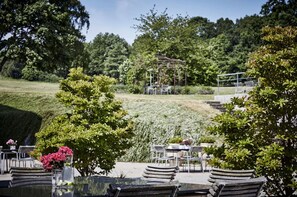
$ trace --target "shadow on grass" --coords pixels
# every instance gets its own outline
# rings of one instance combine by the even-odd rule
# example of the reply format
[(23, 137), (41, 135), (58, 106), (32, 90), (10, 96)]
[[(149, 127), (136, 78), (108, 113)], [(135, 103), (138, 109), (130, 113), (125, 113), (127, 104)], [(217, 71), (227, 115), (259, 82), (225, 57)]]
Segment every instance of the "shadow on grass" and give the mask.
[(10, 139), (16, 140), (18, 141), (17, 145), (34, 145), (36, 140), (35, 135), (35, 133), (39, 131), (41, 126), (42, 121), (42, 117), (35, 113), (29, 111), (25, 111), (21, 110), (11, 107), (3, 105), (0, 104), (0, 143), (3, 147), (4, 148), (8, 148), (6, 144), (7, 140)]

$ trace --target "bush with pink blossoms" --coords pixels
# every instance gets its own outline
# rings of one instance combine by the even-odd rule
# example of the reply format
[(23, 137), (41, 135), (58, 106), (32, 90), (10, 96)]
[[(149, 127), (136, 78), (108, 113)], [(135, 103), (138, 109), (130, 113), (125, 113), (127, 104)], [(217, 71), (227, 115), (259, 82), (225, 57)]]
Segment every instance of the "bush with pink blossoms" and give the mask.
[(49, 155), (45, 155), (41, 156), (40, 160), (42, 163), (45, 170), (50, 171), (54, 169), (62, 169), (64, 166), (64, 164), (68, 157), (73, 155), (73, 151), (68, 147), (67, 146), (63, 146), (59, 148), (58, 152), (47, 154)]

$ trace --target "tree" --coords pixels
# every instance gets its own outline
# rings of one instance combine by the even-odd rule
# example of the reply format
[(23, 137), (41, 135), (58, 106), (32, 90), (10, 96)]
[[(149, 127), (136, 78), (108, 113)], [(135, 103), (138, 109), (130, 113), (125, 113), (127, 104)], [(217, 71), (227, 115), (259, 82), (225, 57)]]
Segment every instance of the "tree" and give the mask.
[(269, 0), (263, 5), (260, 13), (264, 16), (266, 24), (266, 25), (273, 26), (297, 26), (297, 1), (295, 0)]
[(129, 139), (133, 136), (132, 129), (132, 124), (130, 120), (126, 118), (127, 112), (123, 109), (120, 101), (116, 101), (111, 86), (115, 81), (107, 76), (97, 76), (91, 77), (82, 73), (82, 67), (75, 69), (71, 69), (68, 78), (60, 82), (60, 90), (56, 96), (60, 102), (64, 104), (69, 110), (67, 113), (57, 116), (50, 125), (36, 135), (37, 141), (37, 146), (40, 152), (46, 154), (54, 151), (60, 146), (65, 145), (73, 149), (74, 153), (74, 167), (79, 171), (82, 176), (86, 176), (96, 174), (95, 169), (98, 166), (102, 171), (98, 173), (107, 173), (114, 167), (116, 159), (124, 154), (126, 149), (130, 147)]
[(130, 52), (130, 47), (128, 43), (124, 39), (119, 37), (118, 35), (107, 33), (103, 34), (99, 33), (89, 45), (89, 50), (91, 62), (89, 68), (88, 73), (92, 75), (97, 74), (103, 74), (107, 76), (119, 79), (119, 67), (124, 61), (128, 59)]
[(252, 90), (247, 99), (235, 99), (231, 104), (227, 105), (227, 112), (220, 115), (215, 118), (217, 125), (211, 128), (212, 132), (224, 136), (224, 145), (216, 149), (215, 153), (216, 157), (213, 162), (218, 166), (238, 169), (245, 168), (254, 168), (258, 174), (266, 177), (268, 181), (265, 190), (267, 195), (284, 196), (290, 196), (296, 191), (297, 183), (294, 177), (297, 171), (297, 108), (295, 104), (297, 100), (297, 27), (287, 27), (283, 28), (279, 27), (272, 28), (266, 27), (263, 31), (265, 45), (261, 47), (253, 53), (248, 62), (249, 74), (259, 80), (259, 84)]
[(61, 67), (70, 67), (72, 60), (76, 57), (78, 45), (82, 45), (84, 38), (80, 32), (81, 29), (85, 26), (89, 27), (89, 16), (84, 7), (79, 0), (65, 1), (61, 0), (3, 0), (0, 3), (0, 17), (1, 21), (0, 28), (0, 70), (2, 70), (3, 66), (7, 61), (14, 60), (26, 66), (35, 67), (41, 70), (51, 71)]

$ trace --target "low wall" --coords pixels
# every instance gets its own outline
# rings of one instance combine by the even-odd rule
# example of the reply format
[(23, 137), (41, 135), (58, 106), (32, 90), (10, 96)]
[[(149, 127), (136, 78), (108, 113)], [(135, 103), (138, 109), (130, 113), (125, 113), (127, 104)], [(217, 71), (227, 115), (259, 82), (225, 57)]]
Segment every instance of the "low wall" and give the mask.
[(218, 95), (214, 96), (214, 100), (217, 101), (218, 101), (222, 104), (226, 103), (230, 103), (231, 102), (231, 98), (236, 97), (240, 98), (243, 97), (248, 96), (248, 94), (234, 94), (230, 95)]

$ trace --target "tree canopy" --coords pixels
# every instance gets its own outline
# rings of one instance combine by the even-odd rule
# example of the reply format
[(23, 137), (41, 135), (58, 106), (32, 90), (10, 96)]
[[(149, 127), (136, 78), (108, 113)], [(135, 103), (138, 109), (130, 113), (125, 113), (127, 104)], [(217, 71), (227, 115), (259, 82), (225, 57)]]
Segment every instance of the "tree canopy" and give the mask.
[(92, 75), (97, 74), (95, 75), (102, 74), (119, 80), (119, 67), (124, 61), (128, 59), (130, 52), (130, 47), (126, 41), (118, 36), (112, 33), (104, 33), (106, 34), (99, 33), (94, 39), (91, 43), (89, 43), (88, 49), (90, 56), (91, 61), (88, 68), (88, 73)]
[(79, 0), (20, 0), (2, 0), (0, 3), (0, 17), (1, 21), (0, 28), (0, 72), (7, 61), (13, 60), (17, 63), (21, 63), (23, 67), (27, 66), (50, 71), (60, 68), (68, 70), (71, 65), (71, 63), (80, 52), (84, 38), (80, 32), (84, 26), (89, 26), (89, 15)]

